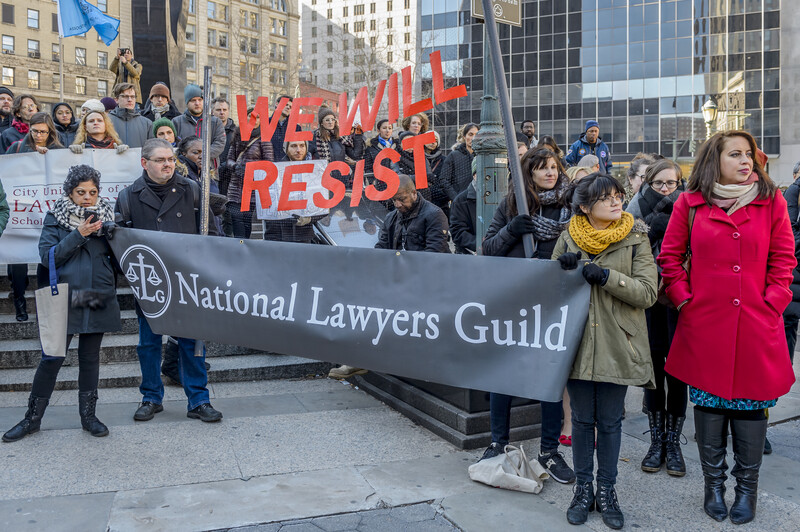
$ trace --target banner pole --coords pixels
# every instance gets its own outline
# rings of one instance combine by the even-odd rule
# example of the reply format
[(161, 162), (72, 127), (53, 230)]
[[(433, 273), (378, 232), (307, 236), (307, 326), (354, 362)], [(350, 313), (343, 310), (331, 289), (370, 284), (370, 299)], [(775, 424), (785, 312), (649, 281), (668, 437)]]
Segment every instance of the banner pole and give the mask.
[(61, 33), (59, 31), (59, 44), (58, 42), (59, 50), (59, 101), (64, 101), (64, 74), (63, 70), (64, 54), (64, 50)]
[[(518, 214), (530, 214), (529, 211), (520, 161), (516, 148), (516, 137), (514, 131), (514, 122), (511, 109), (498, 35), (495, 16), (491, 0), (482, 0), (488, 40), (488, 44), (495, 80), (508, 153), (508, 161), (514, 187)], [(528, 233), (522, 236), (526, 257), (531, 258), (536, 248), (532, 233)]]
[[(202, 236), (207, 236), (210, 222), (209, 215), (211, 168), (210, 146), (211, 144), (211, 92), (212, 70), (211, 66), (204, 66), (204, 73), (203, 98), (203, 114), (202, 143), (203, 147), (201, 163), (202, 168), (201, 177), (200, 233)], [(194, 356), (201, 357), (204, 355), (204, 345), (203, 341), (198, 339), (195, 344), (195, 349)]]

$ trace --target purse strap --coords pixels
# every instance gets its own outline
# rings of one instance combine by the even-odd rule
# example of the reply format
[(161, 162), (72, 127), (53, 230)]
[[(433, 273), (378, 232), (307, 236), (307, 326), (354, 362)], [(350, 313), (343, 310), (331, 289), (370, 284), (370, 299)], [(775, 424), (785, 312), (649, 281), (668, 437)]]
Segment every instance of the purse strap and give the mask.
[(244, 155), (249, 149), (256, 141), (260, 140), (260, 136), (257, 136), (252, 139), (249, 142), (240, 154), (238, 155), (236, 160), (234, 164), (238, 164), (241, 160)]
[(686, 257), (690, 258), (692, 254), (691, 249), (691, 235), (694, 221), (696, 213), (697, 207), (690, 207), (688, 215), (688, 236), (686, 250)]
[(50, 286), (52, 295), (55, 296), (59, 294), (58, 287), (58, 276), (55, 264), (55, 246), (52, 246), (49, 251), (48, 255), (49, 277)]

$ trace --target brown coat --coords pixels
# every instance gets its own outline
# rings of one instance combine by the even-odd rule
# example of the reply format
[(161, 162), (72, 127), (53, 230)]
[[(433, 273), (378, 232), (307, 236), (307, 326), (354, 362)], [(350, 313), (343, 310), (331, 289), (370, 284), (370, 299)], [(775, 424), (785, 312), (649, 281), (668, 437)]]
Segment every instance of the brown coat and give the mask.
[(142, 97), (140, 83), (140, 79), (142, 71), (142, 65), (136, 61), (132, 60), (124, 64), (121, 69), (119, 60), (116, 56), (112, 61), (109, 67), (109, 71), (116, 73), (115, 85), (125, 82), (123, 75), (123, 68), (127, 70), (127, 82), (133, 84), (136, 92), (136, 102), (142, 105)]

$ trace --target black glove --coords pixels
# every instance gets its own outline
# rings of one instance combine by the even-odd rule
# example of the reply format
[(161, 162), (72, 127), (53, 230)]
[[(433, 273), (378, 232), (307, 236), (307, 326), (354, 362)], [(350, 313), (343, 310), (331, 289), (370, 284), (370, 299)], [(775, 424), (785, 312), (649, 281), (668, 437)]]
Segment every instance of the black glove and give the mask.
[(524, 234), (533, 233), (534, 229), (534, 223), (532, 217), (529, 215), (516, 215), (507, 226), (508, 231), (512, 237), (519, 238)]
[(105, 236), (107, 240), (112, 240), (117, 225), (113, 222), (108, 221), (103, 223), (99, 234)]
[(576, 253), (568, 252), (560, 255), (557, 259), (560, 265), (563, 270), (573, 270), (577, 268), (578, 262), (581, 258), (581, 253), (580, 251)]
[(106, 307), (106, 300), (110, 297), (108, 293), (101, 292), (93, 290), (73, 290), (71, 303), (73, 308), (88, 308), (92, 310), (102, 309)]
[(596, 264), (591, 262), (585, 265), (582, 271), (582, 275), (587, 282), (592, 285), (598, 285), (602, 286), (606, 283), (609, 274), (608, 270), (600, 267)]
[(648, 236), (652, 243), (663, 238), (670, 218), (669, 215), (661, 213), (657, 214), (655, 213), (648, 217), (649, 231)]

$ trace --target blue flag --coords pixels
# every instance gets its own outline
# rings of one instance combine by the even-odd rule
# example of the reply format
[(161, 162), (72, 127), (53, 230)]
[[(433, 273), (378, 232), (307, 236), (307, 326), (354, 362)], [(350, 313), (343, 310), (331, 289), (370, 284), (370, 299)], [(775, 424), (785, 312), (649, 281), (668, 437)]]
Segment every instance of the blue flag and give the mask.
[(59, 24), (59, 32), (62, 37), (66, 37), (86, 34), (93, 26), (107, 47), (116, 39), (119, 33), (120, 21), (103, 13), (100, 9), (84, 0), (58, 0)]

